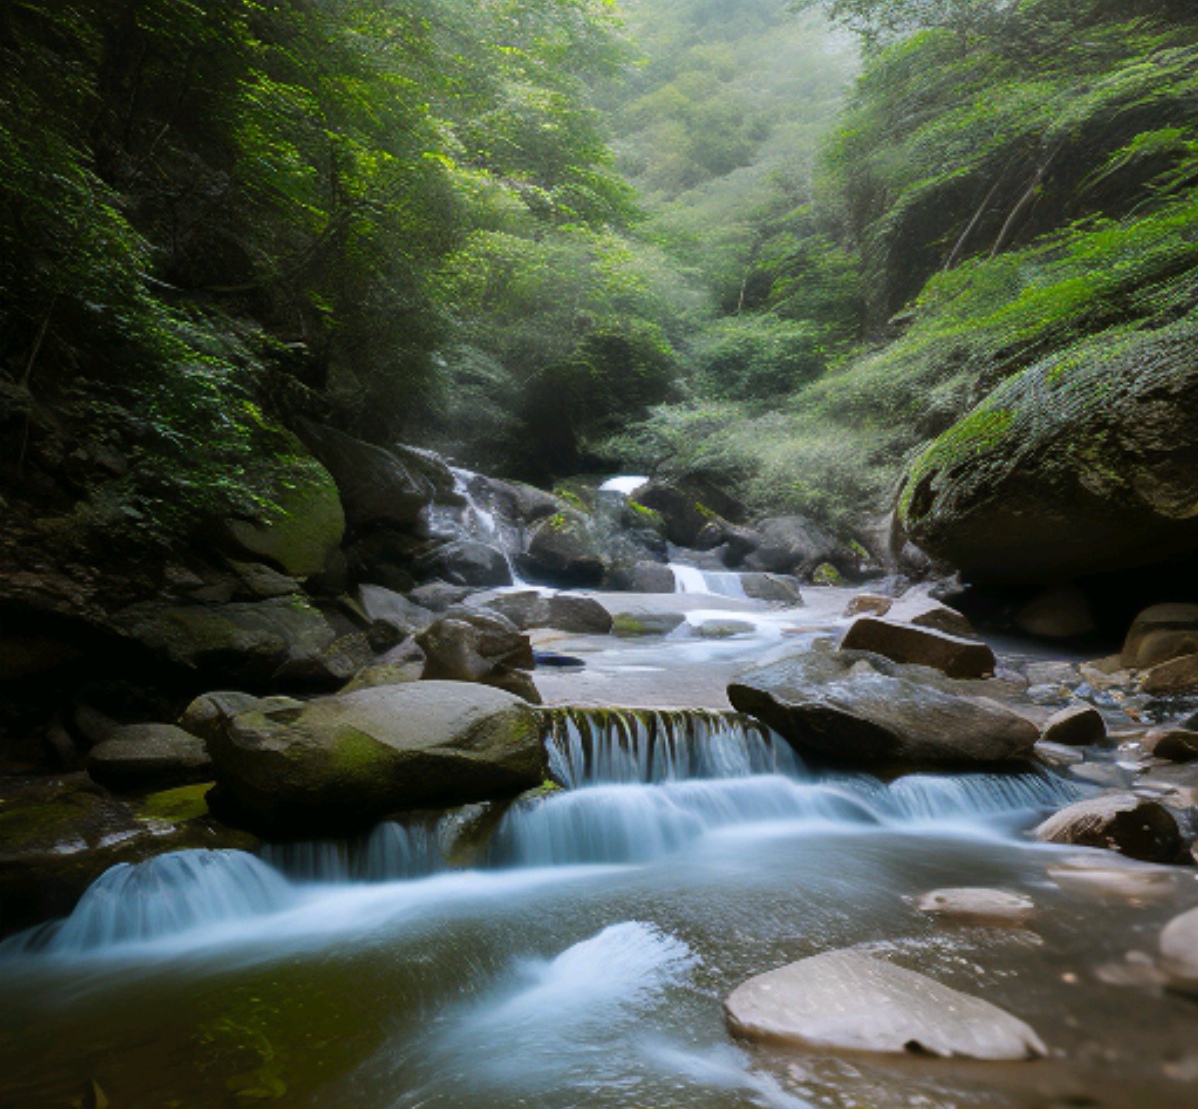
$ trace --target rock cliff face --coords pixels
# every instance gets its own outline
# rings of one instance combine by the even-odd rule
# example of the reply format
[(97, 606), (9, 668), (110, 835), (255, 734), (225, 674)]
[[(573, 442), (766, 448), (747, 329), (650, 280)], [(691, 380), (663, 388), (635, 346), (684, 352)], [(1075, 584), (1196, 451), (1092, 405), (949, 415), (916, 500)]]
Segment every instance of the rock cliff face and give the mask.
[(1198, 319), (1192, 313), (1187, 319), (1153, 331), (1109, 332), (1065, 356), (1050, 357), (1000, 386), (972, 412), (934, 441), (909, 470), (899, 504), (900, 523), (919, 546), (979, 581), (1049, 582), (1162, 562), (1198, 549)]

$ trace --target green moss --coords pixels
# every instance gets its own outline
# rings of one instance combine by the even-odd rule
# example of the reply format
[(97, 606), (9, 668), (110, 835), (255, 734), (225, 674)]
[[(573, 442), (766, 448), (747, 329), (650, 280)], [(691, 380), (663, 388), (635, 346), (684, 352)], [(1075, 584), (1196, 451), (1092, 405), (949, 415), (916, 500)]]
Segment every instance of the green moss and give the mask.
[(835, 586), (842, 585), (844, 580), (839, 571), (829, 563), (824, 563), (817, 567), (811, 576), (813, 584), (821, 586)]
[(649, 507), (644, 505), (633, 499), (629, 498), (626, 503), (629, 508), (639, 516), (656, 525), (663, 523), (663, 518), (659, 512)]
[(208, 811), (206, 793), (215, 783), (207, 782), (153, 793), (133, 802), (132, 807), (138, 819), (177, 823), (205, 815)]

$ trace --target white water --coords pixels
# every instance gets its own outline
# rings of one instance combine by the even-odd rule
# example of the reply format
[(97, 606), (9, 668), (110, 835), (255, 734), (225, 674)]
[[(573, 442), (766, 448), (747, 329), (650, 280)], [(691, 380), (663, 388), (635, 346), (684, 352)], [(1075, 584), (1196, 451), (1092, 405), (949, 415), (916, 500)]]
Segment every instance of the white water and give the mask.
[(735, 572), (707, 571), (691, 566), (679, 563), (670, 563), (669, 568), (673, 571), (675, 580), (675, 592), (685, 594), (715, 595), (738, 599), (747, 599), (741, 575)]
[(651, 479), (645, 476), (637, 476), (621, 475), (605, 481), (599, 488), (599, 492), (612, 492), (631, 497), (635, 492), (648, 483)]

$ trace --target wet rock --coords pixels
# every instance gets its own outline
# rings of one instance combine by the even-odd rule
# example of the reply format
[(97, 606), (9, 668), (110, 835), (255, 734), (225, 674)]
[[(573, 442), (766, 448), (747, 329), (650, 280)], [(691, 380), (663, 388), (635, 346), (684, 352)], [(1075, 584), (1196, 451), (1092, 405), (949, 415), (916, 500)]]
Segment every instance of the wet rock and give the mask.
[(854, 596), (844, 610), (844, 617), (850, 617), (867, 614), (879, 617), (886, 617), (896, 600), (892, 597), (866, 593), (862, 593)]
[(256, 686), (268, 684), (284, 664), (319, 654), (336, 640), (335, 632), (317, 609), (297, 596), (258, 602), (210, 606), (170, 606), (144, 605), (125, 610), (113, 620), (119, 630), (155, 654), (162, 661), (222, 683)]
[(212, 766), (204, 739), (169, 724), (139, 724), (119, 728), (107, 739), (93, 748), (88, 755), (87, 766), (90, 775), (98, 782), (113, 789), (124, 791), (163, 789), (212, 779)]
[(474, 592), (472, 588), (453, 585), (439, 581), (434, 581), (412, 589), (407, 594), (409, 600), (421, 609), (434, 613), (443, 613), (453, 606), (460, 604)]
[(362, 532), (381, 525), (390, 525), (405, 528), (415, 524), (436, 493), (433, 484), (418, 471), (407, 466), (393, 453), (333, 429), (304, 420), (299, 422), (297, 429), (305, 444), (328, 471), (336, 484), (349, 529)]
[(228, 720), (240, 713), (255, 708), (297, 707), (302, 703), (291, 698), (281, 697), (261, 698), (252, 694), (234, 691), (214, 691), (195, 698), (184, 711), (179, 720), (179, 728), (204, 740), (209, 740), (223, 728)]
[(1035, 905), (1031, 898), (1001, 890), (969, 887), (934, 890), (921, 896), (916, 904), (920, 911), (936, 917), (967, 924), (1017, 927), (1022, 925), (1035, 914)]
[(461, 505), (465, 500), (457, 491), (457, 483), (452, 470), (441, 456), (432, 451), (403, 444), (391, 444), (388, 450), (402, 462), (412, 476), (423, 481), (430, 490), (436, 503), (450, 505)]
[(369, 633), (356, 632), (341, 636), (324, 648), (294, 653), (275, 672), (274, 681), (287, 688), (316, 692), (336, 690), (372, 661), (375, 656)]
[(1058, 811), (1034, 830), (1034, 837), (1043, 842), (1089, 846), (1117, 851), (1131, 858), (1153, 862), (1171, 862), (1177, 857), (1181, 845), (1179, 828), (1172, 814), (1159, 803), (1128, 793), (1109, 793), (1098, 797), (1078, 802)]
[(1160, 957), (1158, 963), (1160, 970), (1165, 974), (1169, 988), (1198, 997), (1198, 909), (1194, 909), (1175, 918), (1165, 927), (1160, 936), (1159, 943)]
[(1016, 1061), (1047, 1055), (1047, 1049), (1030, 1026), (991, 1004), (949, 988), (925, 976), (854, 950), (827, 952), (751, 979), (735, 990), (724, 1003), (732, 1032), (752, 1039), (796, 1044), (820, 1049)]
[(889, 620), (938, 631), (954, 636), (967, 638), (977, 636), (969, 620), (960, 612), (930, 597), (917, 594), (901, 598), (893, 602), (886, 615)]
[(210, 746), (220, 788), (213, 801), (220, 811), (250, 827), (274, 834), (332, 834), (359, 830), (392, 811), (455, 806), (514, 795), (540, 784), (548, 774), (537, 715), (519, 698), (484, 685), (424, 680), (414, 684), (366, 689), (312, 701), (297, 710), (240, 713)]
[(546, 518), (536, 525), (529, 539), (528, 551), (521, 559), (522, 570), (532, 578), (566, 586), (596, 586), (603, 580), (607, 565), (586, 517), (579, 513), (571, 511)]
[(994, 700), (958, 690), (961, 685), (922, 668), (902, 666), (877, 657), (847, 652), (827, 653), (815, 650), (745, 673), (729, 686), (728, 695), (736, 710), (755, 716), (785, 737), (800, 752), (866, 766), (975, 765), (1028, 758), (1038, 738), (1037, 726)]
[(791, 574), (801, 578), (810, 578), (819, 566), (829, 563), (842, 575), (853, 576), (857, 573), (858, 557), (854, 552), (822, 528), (801, 516), (767, 518), (759, 524), (760, 545), (744, 561), (744, 568), (749, 571), (770, 573)]
[(228, 565), (236, 577), (237, 581), (233, 591), (233, 599), (244, 600), (261, 600), (287, 596), (301, 592), (301, 584), (298, 578), (286, 575), (262, 563), (249, 563), (230, 561)]
[(675, 592), (676, 584), (674, 572), (667, 566), (656, 562), (641, 561), (628, 566), (617, 566), (610, 571), (605, 582), (606, 588), (615, 591), (671, 594)]
[(1093, 634), (1097, 628), (1091, 605), (1084, 592), (1076, 586), (1066, 585), (1044, 590), (1018, 609), (1015, 618), (1016, 626), (1027, 634), (1043, 638), (1068, 639)]
[(1186, 763), (1198, 760), (1198, 731), (1180, 728), (1163, 728), (1151, 730), (1143, 737), (1143, 749), (1154, 757), (1178, 763)]
[[(384, 623), (392, 627), (402, 637), (414, 635), (422, 631), (434, 622), (436, 615), (431, 609), (423, 607), (400, 594), (381, 586), (367, 584), (359, 587), (357, 593), (358, 604), (365, 618), (371, 623)], [(454, 589), (454, 597), (450, 603), (457, 603), (462, 599)], [(426, 585), (425, 589), (435, 588)]]
[(426, 659), (423, 651), (414, 640), (406, 640), (380, 657), (375, 662), (359, 671), (340, 692), (349, 693), (360, 689), (391, 685), (400, 685), (422, 680), (426, 666)]
[(657, 513), (663, 521), (668, 541), (678, 546), (696, 549), (710, 549), (722, 542), (722, 533), (718, 530), (707, 535), (701, 545), (700, 537), (711, 521), (718, 520), (718, 514), (700, 503), (696, 497), (685, 490), (667, 483), (654, 481), (643, 486), (635, 492), (635, 502)]
[(454, 609), (419, 635), (416, 641), (426, 657), (423, 678), (429, 681), (477, 682), (503, 689), (536, 703), (540, 701), (535, 685), (525, 672), (536, 667), (530, 641), (513, 623), (496, 612)]
[(801, 607), (804, 603), (799, 580), (793, 576), (767, 573), (741, 573), (740, 578), (742, 587), (747, 597), (773, 604), (784, 605), (788, 607)]
[(434, 574), (452, 584), (482, 588), (511, 585), (513, 581), (510, 565), (504, 553), (497, 548), (481, 542), (470, 540), (461, 540), (438, 548), (418, 565), (425, 574)]
[(619, 637), (632, 638), (669, 634), (687, 621), (683, 613), (632, 610), (613, 613), (612, 634)]
[(1139, 687), (1141, 692), (1155, 696), (1174, 696), (1198, 693), (1198, 654), (1189, 654), (1177, 657), (1149, 668), (1140, 678)]
[(932, 667), (954, 678), (980, 678), (994, 673), (997, 664), (993, 651), (986, 644), (927, 628), (919, 628), (889, 619), (864, 616), (856, 619), (846, 632), (840, 644), (842, 650), (863, 650), (882, 655), (894, 661)]
[(725, 639), (740, 635), (751, 634), (756, 631), (756, 625), (751, 622), (729, 618), (712, 618), (693, 626), (693, 631), (697, 636), (707, 639)]
[(1055, 714), (1045, 723), (1041, 736), (1043, 742), (1073, 747), (1077, 747), (1101, 744), (1105, 741), (1107, 734), (1105, 722), (1100, 712), (1091, 706), (1079, 704), (1065, 709)]
[(346, 521), (337, 487), (328, 470), (310, 458), (304, 465), (291, 467), (288, 472), (288, 486), (280, 486), (271, 495), (278, 508), (261, 520), (229, 520), (224, 523), (221, 538), (226, 549), (244, 557), (268, 562), (289, 576), (306, 578), (324, 571), (342, 541)]
[(503, 594), (487, 602), (485, 607), (502, 614), (522, 630), (533, 628), (551, 628), (576, 634), (608, 635), (612, 627), (612, 617), (605, 607), (593, 598), (565, 593), (546, 595), (537, 591)]
[(1172, 898), (1176, 893), (1176, 884), (1173, 870), (1139, 863), (1121, 856), (1108, 854), (1102, 855), (1073, 857), (1054, 863), (1047, 868), (1047, 875), (1059, 887), (1071, 891), (1084, 893), (1100, 898), (1117, 898), (1140, 902)]
[(510, 482), (487, 478), (486, 482), (492, 496), (505, 511), (506, 516), (530, 524), (565, 511), (569, 508), (567, 503), (553, 494), (522, 483)]
[(1074, 748), (1052, 743), (1039, 742), (1035, 745), (1034, 752), (1035, 756), (1043, 763), (1055, 769), (1065, 769), (1084, 763), (1085, 756), (1079, 751)]
[(1162, 604), (1149, 607), (1136, 617), (1125, 640), (1121, 656), (1123, 668), (1146, 669), (1178, 657), (1198, 653), (1198, 604)]
[(1097, 692), (1104, 692), (1110, 690), (1130, 687), (1133, 681), (1133, 674), (1122, 667), (1122, 659), (1119, 654), (1105, 658), (1081, 663), (1078, 668), (1079, 678)]
[(1080, 684), (1080, 677), (1077, 669), (1072, 663), (1053, 661), (1047, 662), (1030, 662), (1023, 669), (1030, 686), (1050, 685), (1063, 688), (1067, 690)]

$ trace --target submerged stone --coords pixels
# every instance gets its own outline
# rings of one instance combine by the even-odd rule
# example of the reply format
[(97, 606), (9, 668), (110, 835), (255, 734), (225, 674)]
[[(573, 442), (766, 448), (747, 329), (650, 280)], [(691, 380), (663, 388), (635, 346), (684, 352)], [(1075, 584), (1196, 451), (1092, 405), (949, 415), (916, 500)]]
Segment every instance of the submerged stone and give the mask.
[(1001, 890), (981, 888), (955, 888), (934, 890), (921, 896), (917, 902), (917, 908), (926, 914), (965, 924), (1008, 926), (1017, 927), (1025, 923), (1035, 912), (1034, 902), (1028, 897)]
[(1016, 1061), (1047, 1055), (1046, 1046), (1026, 1023), (985, 1001), (946, 987), (930, 978), (857, 951), (831, 951), (753, 978), (736, 989), (724, 1003), (731, 1030), (748, 1038), (833, 1050)]

